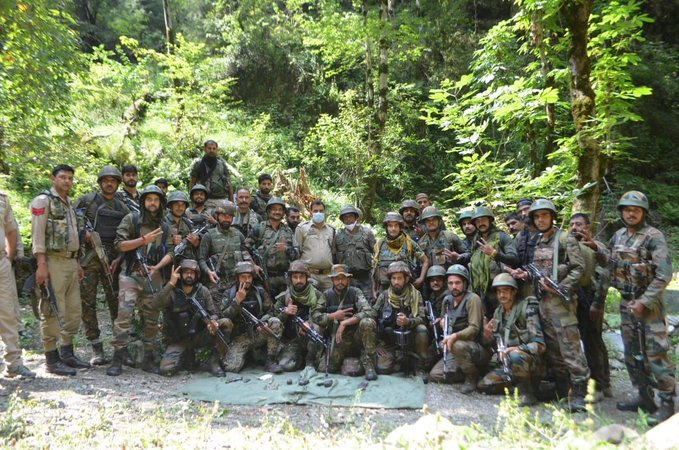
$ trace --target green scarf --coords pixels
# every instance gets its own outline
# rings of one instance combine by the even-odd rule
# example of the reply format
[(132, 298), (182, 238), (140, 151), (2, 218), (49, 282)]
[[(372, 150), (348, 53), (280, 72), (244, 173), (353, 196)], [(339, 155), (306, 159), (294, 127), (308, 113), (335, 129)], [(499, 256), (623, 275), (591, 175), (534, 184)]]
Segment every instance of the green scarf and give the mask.
[[(477, 244), (475, 251), (473, 251), (469, 266), (471, 270), (471, 290), (482, 298), (483, 298), (490, 284), (491, 272), (490, 274), (491, 257), (483, 252)], [(499, 246), (499, 235), (494, 228), (492, 228), (487, 243), (497, 249)], [(478, 233), (475, 240), (477, 240), (481, 237)]]
[(389, 304), (390, 303), (393, 308), (400, 309), (402, 304), (404, 309), (410, 305), (412, 316), (415, 317), (418, 315), (419, 309), (419, 302), (415, 301), (414, 286), (409, 283), (406, 287), (401, 295), (394, 294), (392, 287), (389, 287), (387, 291)]
[(317, 298), (315, 290), (309, 282), (302, 292), (297, 292), (291, 285), (288, 289), (289, 294), (292, 299), (296, 302), (302, 305), (309, 306), (312, 308), (317, 304)]

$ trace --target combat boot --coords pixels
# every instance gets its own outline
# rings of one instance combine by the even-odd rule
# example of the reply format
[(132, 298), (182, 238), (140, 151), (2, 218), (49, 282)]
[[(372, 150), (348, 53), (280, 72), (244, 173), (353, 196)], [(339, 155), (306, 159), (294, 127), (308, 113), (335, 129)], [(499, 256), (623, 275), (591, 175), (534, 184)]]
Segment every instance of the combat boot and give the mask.
[(92, 344), (92, 347), (94, 356), (91, 358), (90, 363), (92, 365), (104, 365), (109, 363), (110, 361), (106, 358), (103, 347), (103, 343), (100, 342)]
[(141, 369), (146, 372), (158, 375), (160, 374), (160, 370), (157, 362), (156, 362), (154, 354), (152, 349), (146, 350), (145, 348), (144, 354), (144, 358)]
[(374, 363), (371, 359), (367, 358), (364, 360), (363, 365), (365, 372), (365, 379), (369, 381), (374, 381), (378, 379)]
[(668, 399), (661, 399), (660, 406), (655, 413), (651, 414), (648, 418), (648, 426), (655, 426), (666, 420), (674, 415), (675, 409), (674, 398)]
[(565, 398), (562, 402), (563, 408), (571, 413), (587, 411), (586, 410), (585, 398), (587, 394), (587, 383), (583, 382), (577, 383), (572, 383), (572, 391), (570, 396)]
[(659, 407), (654, 403), (650, 403), (641, 398), (638, 394), (635, 398), (629, 401), (622, 401), (617, 403), (616, 406), (618, 410), (635, 412), (640, 409), (648, 413), (655, 413)]
[(122, 366), (124, 358), (127, 353), (126, 349), (119, 350), (115, 348), (110, 367), (107, 369), (106, 374), (110, 376), (119, 376), (122, 372)]
[(537, 404), (538, 400), (534, 394), (532, 385), (530, 381), (524, 381), (518, 386), (519, 394), (519, 406), (523, 407), (526, 406), (533, 406)]
[(65, 365), (60, 358), (59, 354), (57, 350), (53, 350), (45, 353), (46, 363), (46, 372), (62, 376), (72, 376), (76, 375), (76, 370)]
[(461, 386), (460, 392), (464, 394), (469, 394), (475, 391), (477, 387), (478, 379), (478, 373), (473, 373), (471, 374), (465, 374), (465, 381), (462, 387)]
[(90, 364), (79, 359), (74, 353), (74, 349), (72, 344), (62, 346), (60, 350), (61, 355), (61, 359), (63, 363), (70, 367), (80, 369), (87, 369), (92, 368)]
[(275, 357), (273, 356), (267, 356), (264, 368), (265, 368), (265, 371), (276, 374), (280, 374), (284, 371), (282, 366), (276, 362)]
[(211, 375), (215, 377), (225, 377), (226, 374), (221, 366), (218, 353), (213, 350), (211, 356), (209, 363), (209, 370)]

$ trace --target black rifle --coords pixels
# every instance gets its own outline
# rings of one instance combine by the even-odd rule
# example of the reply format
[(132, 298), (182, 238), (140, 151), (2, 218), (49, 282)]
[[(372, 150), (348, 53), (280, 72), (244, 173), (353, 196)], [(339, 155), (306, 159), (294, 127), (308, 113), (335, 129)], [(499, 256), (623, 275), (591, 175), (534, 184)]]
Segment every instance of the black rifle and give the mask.
[(438, 331), (436, 324), (435, 325), (436, 317), (434, 313), (432, 302), (426, 300), (425, 305), (427, 310), (427, 314), (430, 325), (433, 331), (434, 341), (438, 354), (442, 353), (441, 337)]
[[(206, 324), (212, 321), (210, 314), (208, 312), (198, 300), (195, 296), (189, 297), (192, 305), (200, 317)], [(226, 337), (220, 329), (218, 328), (215, 334), (225, 346), (228, 346), (228, 342)]]
[(280, 341), (280, 338), (275, 335), (265, 322), (258, 318), (251, 312), (243, 306), (241, 306), (241, 312), (244, 317), (258, 329), (261, 329), (271, 336), (277, 339), (276, 340)]
[(146, 260), (142, 253), (140, 248), (135, 249), (135, 259), (139, 265), (141, 273), (146, 279), (150, 290), (152, 294), (156, 294), (157, 292), (153, 285), (152, 279), (147, 265)]
[(41, 296), (43, 299), (47, 298), (49, 303), (50, 308), (52, 312), (56, 318), (61, 328), (63, 328), (64, 324), (60, 316), (57, 304), (57, 300), (50, 280), (46, 285), (40, 285)]
[[(174, 252), (175, 256), (182, 256), (189, 244), (188, 241), (188, 235), (182, 239), (182, 241), (175, 247)], [(206, 223), (203, 226), (195, 229), (189, 233), (201, 237), (210, 229), (210, 224)], [(188, 219), (184, 218), (186, 222), (190, 223), (190, 227), (194, 223)]]
[(522, 266), (523, 270), (527, 271), (530, 276), (536, 283), (539, 292), (541, 289), (538, 280), (543, 279), (546, 285), (555, 291), (558, 296), (566, 303), (570, 303), (571, 300), (566, 290), (556, 281), (543, 274), (533, 263)]
[(634, 335), (636, 339), (636, 348), (633, 357), (637, 376), (638, 388), (638, 392), (644, 406), (644, 410), (653, 411), (657, 410), (657, 406), (654, 397), (655, 397), (653, 388), (657, 387), (657, 381), (649, 367), (646, 350), (646, 333), (644, 323), (638, 319), (632, 318), (633, 323)]
[(510, 365), (509, 357), (506, 351), (507, 349), (504, 339), (500, 336), (498, 336), (497, 343), (497, 347), (498, 357), (503, 367), (504, 376), (507, 382), (512, 382), (512, 377)]
[[(327, 342), (320, 333), (319, 333), (307, 324), (304, 319), (296, 315), (295, 314), (292, 318), (294, 322), (299, 329), (303, 330), (307, 337), (315, 344), (323, 346), (327, 351), (329, 346)], [(281, 308), (279, 312), (284, 312), (285, 308)]]
[(88, 217), (83, 214), (82, 216), (85, 221), (85, 229), (90, 232), (93, 249), (100, 263), (103, 272), (105, 276), (106, 283), (103, 284), (108, 288), (110, 293), (114, 298), (118, 297), (116, 291), (115, 293), (113, 275), (110, 269), (110, 262), (103, 246), (99, 233), (95, 231)]
[[(410, 373), (415, 374), (414, 366), (411, 355), (412, 355), (412, 330), (399, 326), (394, 328), (393, 333), (396, 343), (396, 360), (401, 362), (403, 368), (403, 372), (407, 374)], [(405, 314), (405, 310), (402, 297), (399, 297), (399, 312)]]

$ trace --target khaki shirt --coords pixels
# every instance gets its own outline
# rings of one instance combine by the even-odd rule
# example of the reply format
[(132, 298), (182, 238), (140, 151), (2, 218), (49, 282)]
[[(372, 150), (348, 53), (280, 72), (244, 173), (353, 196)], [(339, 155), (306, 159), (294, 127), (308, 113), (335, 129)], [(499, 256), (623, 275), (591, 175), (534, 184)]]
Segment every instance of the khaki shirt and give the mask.
[(323, 224), (320, 228), (315, 226), (312, 222), (308, 221), (301, 224), (296, 228), (294, 238), (295, 245), (299, 250), (301, 254), (300, 259), (306, 263), (309, 269), (318, 270), (323, 270), (330, 269), (333, 264), (333, 251), (335, 232), (335, 228), (327, 224)]
[[(47, 253), (47, 227), (52, 215), (50, 206), (51, 200), (46, 194), (41, 194), (34, 198), (30, 205), (31, 211), (32, 237), (32, 249), (34, 254), (43, 253)], [(76, 214), (69, 197), (62, 199), (53, 187), (49, 190), (54, 198), (52, 201), (61, 203), (65, 213), (65, 217), (62, 224), (66, 226), (67, 230), (67, 241), (66, 248), (56, 249), (50, 249), (50, 252), (77, 252), (80, 247), (78, 226)], [(56, 229), (60, 225), (55, 222), (62, 222), (54, 220)]]
[(9, 200), (6, 194), (0, 191), (0, 259), (7, 257), (6, 240), (6, 232), (10, 232), (17, 229), (17, 224), (13, 214)]

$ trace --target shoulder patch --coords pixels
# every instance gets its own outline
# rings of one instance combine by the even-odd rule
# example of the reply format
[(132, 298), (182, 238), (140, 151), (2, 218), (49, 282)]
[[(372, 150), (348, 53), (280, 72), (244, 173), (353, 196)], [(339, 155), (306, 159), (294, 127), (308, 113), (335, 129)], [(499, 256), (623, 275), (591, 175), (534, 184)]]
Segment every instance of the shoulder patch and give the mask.
[(46, 208), (44, 207), (39, 208), (35, 207), (32, 207), (31, 210), (31, 214), (35, 216), (40, 216), (46, 213)]

